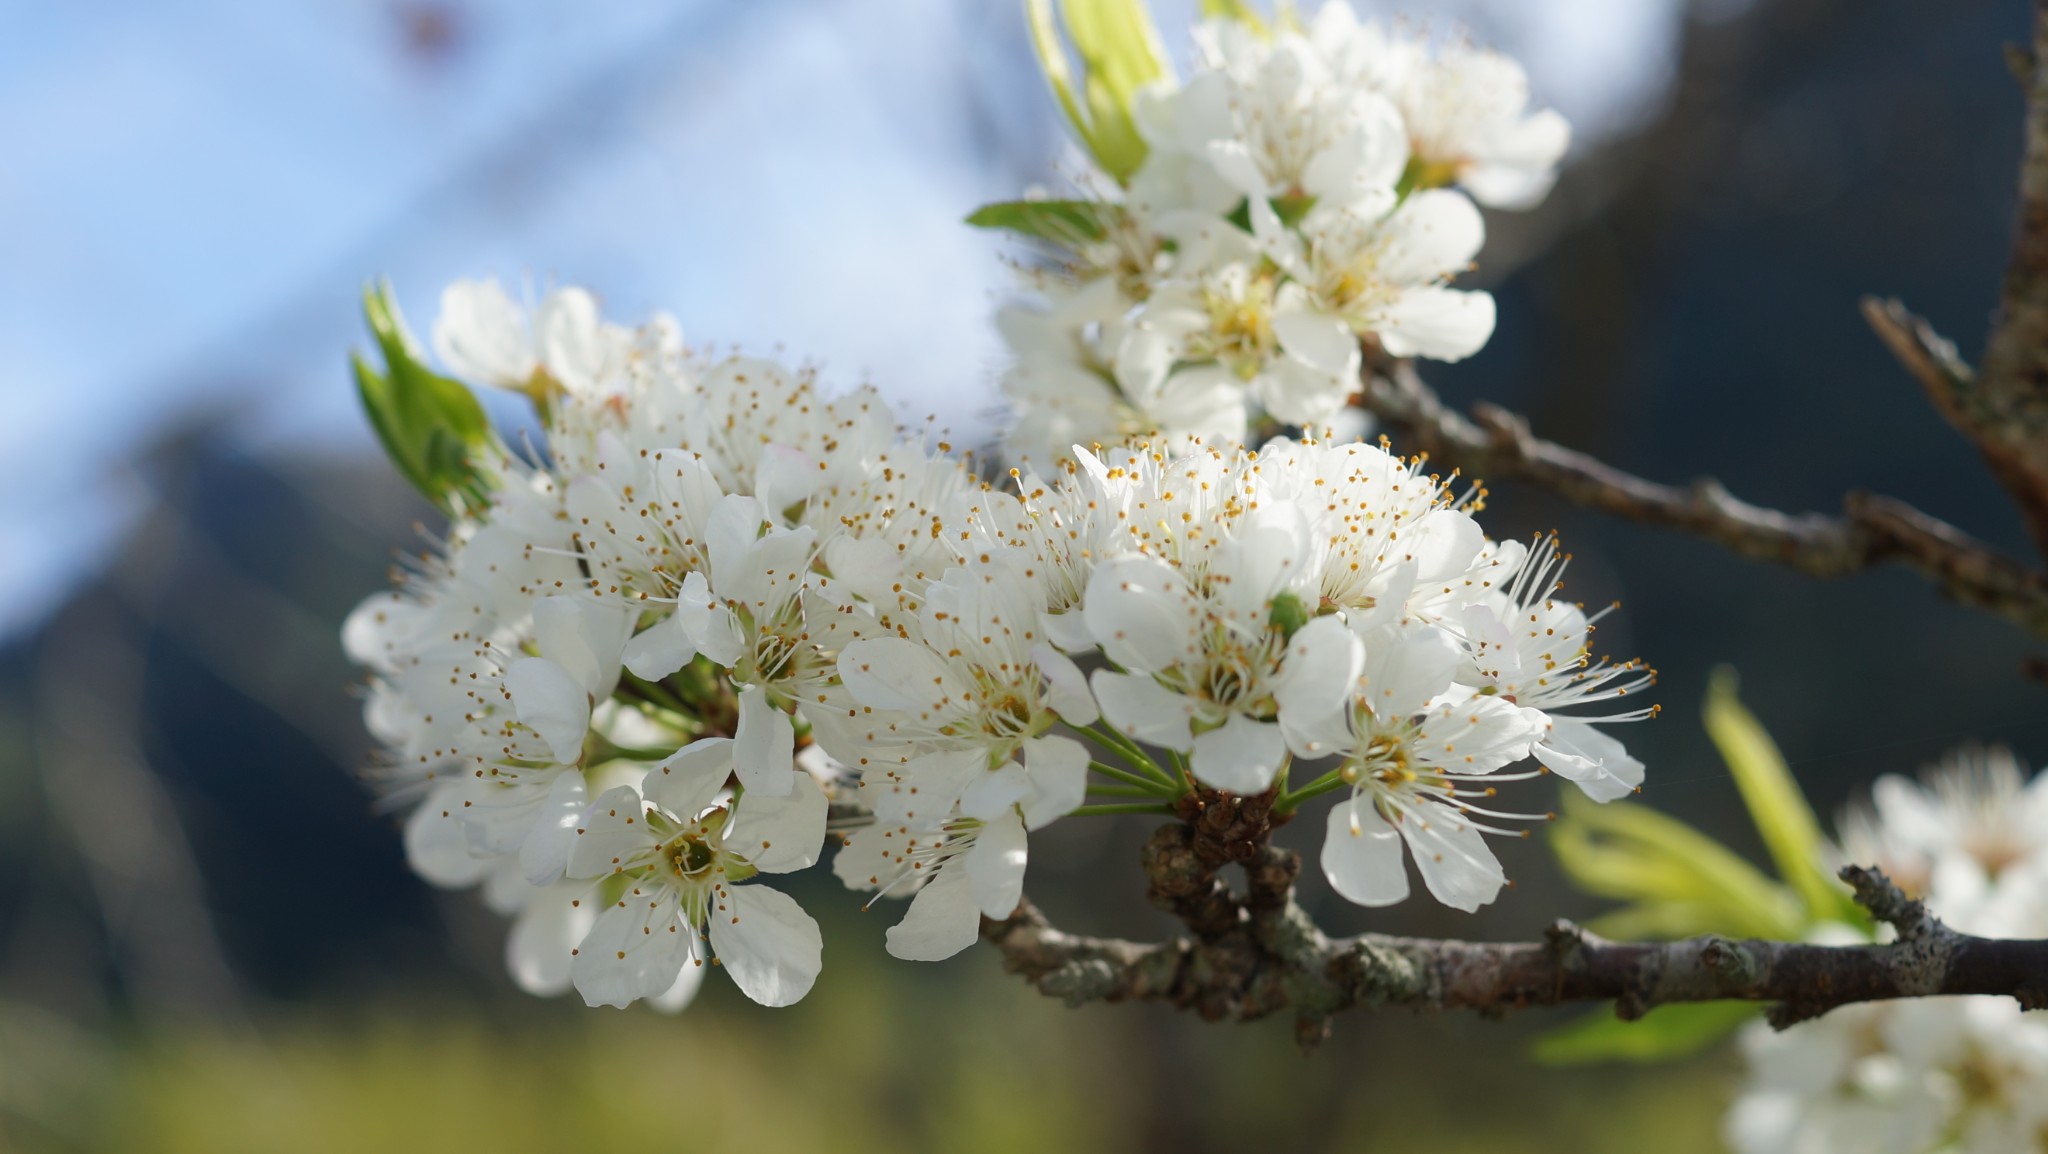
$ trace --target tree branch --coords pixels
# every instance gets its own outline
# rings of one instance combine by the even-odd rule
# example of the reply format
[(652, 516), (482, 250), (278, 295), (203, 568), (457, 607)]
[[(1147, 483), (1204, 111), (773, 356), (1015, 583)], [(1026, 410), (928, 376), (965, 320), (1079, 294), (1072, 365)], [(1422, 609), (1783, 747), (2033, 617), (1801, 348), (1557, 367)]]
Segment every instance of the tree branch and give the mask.
[(1979, 373), (1959, 379), (1949, 389), (1959, 414), (1943, 411), (1979, 447), (1997, 477), (2018, 504), (2037, 545), (2048, 555), (2048, 0), (2036, 0), (2031, 54), (2015, 54), (2014, 64), (2025, 89), (2027, 111), (2019, 183), (2019, 206), (2001, 297)]
[(2038, 636), (2048, 637), (2048, 578), (1958, 529), (1895, 499), (1859, 492), (1846, 495), (1842, 516), (1783, 512), (1743, 502), (1711, 478), (1680, 488), (1649, 481), (1534, 435), (1525, 419), (1490, 405), (1476, 405), (1471, 418), (1445, 405), (1406, 362), (1380, 358), (1370, 365), (1359, 404), (1398, 432), (1402, 445), (1473, 477), (1524, 479), (1577, 504), (1631, 520), (1672, 528), (1712, 540), (1744, 556), (1779, 563), (1819, 577), (1838, 577), (1888, 563), (1902, 564), (1926, 576), (1953, 600), (2003, 616)]
[(1335, 940), (1324, 937), (1293, 902), (1262, 912), (1248, 909), (1239, 928), (1220, 934), (1186, 936), (1151, 945), (1073, 935), (1057, 930), (1027, 900), (1007, 920), (984, 920), (982, 935), (1001, 951), (1007, 967), (1042, 992), (1076, 1005), (1094, 1001), (1161, 1001), (1215, 1019), (1253, 1020), (1292, 1010), (1304, 1045), (1320, 1039), (1332, 1014), (1349, 1009), (1475, 1010), (1490, 1017), (1526, 1007), (1612, 1000), (1621, 1018), (1636, 1019), (1658, 1005), (1728, 999), (1775, 1003), (1768, 1018), (1778, 1029), (1851, 1003), (1937, 995), (2011, 995), (2029, 1009), (2048, 1008), (2048, 941), (1982, 939), (1953, 932), (1878, 872), (1851, 866), (1841, 871), (1863, 905), (1898, 930), (1898, 941), (1879, 945), (1827, 946), (1710, 936), (1663, 943), (1611, 943), (1562, 921), (1539, 943), (1482, 943), (1369, 934)]

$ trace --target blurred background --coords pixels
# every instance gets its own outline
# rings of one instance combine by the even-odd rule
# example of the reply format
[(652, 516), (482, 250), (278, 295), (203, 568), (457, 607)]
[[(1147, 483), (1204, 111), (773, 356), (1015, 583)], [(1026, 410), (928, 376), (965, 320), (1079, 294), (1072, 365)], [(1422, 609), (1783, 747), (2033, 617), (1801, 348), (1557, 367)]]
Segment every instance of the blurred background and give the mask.
[[(882, 954), (882, 926), (819, 871), (800, 892), (831, 943), (818, 989), (795, 1009), (763, 1012), (718, 982), (680, 1019), (525, 998), (501, 975), (501, 927), (467, 895), (435, 893), (406, 873), (395, 832), (351, 776), (367, 750), (335, 630), (432, 516), (378, 456), (344, 371), (363, 283), (386, 276), (422, 330), (442, 284), (461, 275), (591, 285), (622, 320), (667, 308), (695, 341), (811, 359), (972, 437), (991, 428), (999, 352), (987, 318), (1012, 281), (1000, 243), (957, 223), (973, 207), (1074, 169), (1010, 0), (521, 3), (450, 0), (110, 1), (8, 8), (0, 48), (0, 311), (10, 495), (0, 506), (0, 1150), (622, 1149), (704, 1142), (741, 1150), (1575, 1150), (1712, 1150), (1734, 1063), (1725, 1052), (1671, 1067), (1543, 1070), (1525, 1056), (1531, 1034), (1564, 1019), (1350, 1018), (1308, 1059), (1285, 1022), (1213, 1027), (1155, 1007), (1062, 1008), (1003, 976), (991, 952), (920, 967)], [(1663, 480), (1711, 473), (1763, 504), (1831, 510), (1851, 487), (1893, 493), (2025, 556), (2017, 520), (1975, 459), (1862, 326), (1859, 294), (1897, 294), (1975, 356), (1994, 303), (2013, 203), (2021, 102), (2001, 50), (2027, 35), (2024, 0), (1420, 0), (1401, 6), (1360, 8), (1455, 27), (1519, 55), (1579, 138), (1558, 192), (1536, 213), (1492, 216), (1483, 274), (1500, 299), (1499, 333), (1478, 358), (1428, 374), (1452, 400), (1492, 399), (1529, 414), (1537, 430)], [(1664, 717), (1625, 735), (1651, 767), (1643, 798), (1754, 852), (1733, 787), (1698, 727), (1707, 670), (1726, 661), (1824, 813), (1881, 772), (1910, 771), (1971, 736), (2048, 758), (2048, 714), (2019, 635), (1894, 571), (1827, 585), (1499, 485), (1486, 524), (1499, 537), (1559, 528), (1576, 554), (1570, 592), (1589, 603), (1624, 598), (1600, 639), (1659, 666)], [(1035, 838), (1030, 890), (1063, 925), (1136, 937), (1167, 932), (1139, 892), (1140, 819), (1087, 819)], [(1540, 841), (1500, 847), (1518, 887), (1477, 918), (1419, 903), (1369, 914), (1305, 887), (1326, 927), (1516, 939), (1599, 907), (1564, 888)], [(1193, 0), (1159, 5), (1167, 40), (1181, 46)]]

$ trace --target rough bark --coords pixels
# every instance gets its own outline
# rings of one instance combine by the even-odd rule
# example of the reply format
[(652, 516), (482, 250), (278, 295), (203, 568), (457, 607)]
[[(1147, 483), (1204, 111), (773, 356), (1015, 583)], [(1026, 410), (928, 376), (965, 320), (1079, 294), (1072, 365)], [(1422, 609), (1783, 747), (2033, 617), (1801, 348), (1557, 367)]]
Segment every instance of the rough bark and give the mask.
[[(2011, 996), (2028, 1008), (2048, 1008), (2048, 941), (1981, 939), (1950, 930), (1876, 871), (1851, 866), (1841, 872), (1873, 916), (1897, 928), (1896, 942), (1858, 946), (1828, 946), (1711, 936), (1657, 943), (1608, 942), (1562, 920), (1540, 942), (1486, 943), (1371, 934), (1328, 939), (1288, 895), (1278, 904), (1255, 905), (1256, 883), (1245, 899), (1226, 899), (1233, 913), (1220, 920), (1213, 905), (1203, 907), (1190, 935), (1152, 944), (1074, 935), (1057, 930), (1028, 900), (1006, 920), (984, 920), (982, 935), (1002, 953), (1006, 966), (1042, 992), (1076, 1005), (1097, 1001), (1161, 1001), (1211, 1019), (1255, 1020), (1288, 1011), (1295, 1016), (1298, 1037), (1306, 1047), (1325, 1036), (1330, 1016), (1351, 1009), (1472, 1010), (1491, 1017), (1527, 1007), (1612, 1000), (1621, 1018), (1636, 1019), (1658, 1005), (1730, 999), (1773, 1003), (1768, 1020), (1781, 1028), (1850, 1003), (1947, 994)], [(1299, 863), (1294, 854), (1263, 847), (1254, 864), (1291, 877)], [(1153, 841), (1185, 844), (1189, 825), (1165, 826)], [(1148, 866), (1160, 857), (1148, 848)]]
[(2037, 546), (2048, 555), (2048, 2), (2036, 2), (2030, 53), (2015, 54), (2014, 65), (2025, 90), (2027, 110), (2019, 182), (2018, 210), (1999, 305), (1978, 373), (1965, 373), (1946, 383), (1946, 398), (1936, 398), (1946, 416), (1974, 443), (2023, 515)]
[(1949, 524), (1897, 500), (1860, 491), (1847, 494), (1841, 515), (1784, 512), (1740, 501), (1715, 479), (1701, 479), (1683, 488), (1650, 481), (1534, 435), (1525, 419), (1490, 405), (1477, 405), (1469, 417), (1444, 404), (1407, 362), (1379, 359), (1370, 366), (1359, 403), (1389, 426), (1405, 450), (1427, 454), (1432, 462), (1487, 481), (1513, 479), (1535, 484), (1584, 507), (1706, 538), (1747, 557), (1783, 564), (1815, 576), (1835, 578), (1885, 564), (1901, 564), (1923, 574), (1955, 601), (1998, 614), (2040, 637), (2048, 637), (2048, 578)]

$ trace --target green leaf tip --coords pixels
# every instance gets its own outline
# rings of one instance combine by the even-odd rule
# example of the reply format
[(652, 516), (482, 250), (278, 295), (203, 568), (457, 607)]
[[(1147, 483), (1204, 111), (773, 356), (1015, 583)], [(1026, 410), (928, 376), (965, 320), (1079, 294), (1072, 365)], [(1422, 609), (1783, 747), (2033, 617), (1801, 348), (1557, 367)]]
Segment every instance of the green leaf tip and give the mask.
[(351, 369), (364, 410), (385, 451), (401, 474), (438, 506), (452, 513), (487, 500), (487, 483), (479, 468), (481, 456), (495, 448), (495, 438), (481, 403), (467, 387), (426, 367), (386, 284), (367, 286), (363, 296), (364, 315), (384, 365), (381, 370), (361, 353), (351, 353)]
[[(1046, 79), (1076, 136), (1105, 172), (1122, 184), (1128, 182), (1142, 164), (1148, 150), (1132, 116), (1131, 103), (1137, 92), (1149, 84), (1174, 78), (1151, 16), (1142, 0), (1024, 0), (1033, 47)], [(1068, 42), (1083, 66), (1078, 81), (1068, 54)]]
[(1086, 200), (1022, 200), (992, 203), (981, 207), (967, 217), (965, 222), (975, 227), (1009, 231), (1073, 251), (1105, 239), (1123, 223), (1123, 209), (1120, 205)]
[(1863, 920), (1847, 890), (1836, 881), (1827, 867), (1827, 843), (1818, 821), (1779, 750), (1759, 720), (1739, 701), (1739, 678), (1733, 669), (1723, 666), (1713, 672), (1703, 710), (1704, 725), (1735, 780), (1743, 800), (1780, 876), (1799, 896), (1813, 921), (1834, 920), (1858, 924)]

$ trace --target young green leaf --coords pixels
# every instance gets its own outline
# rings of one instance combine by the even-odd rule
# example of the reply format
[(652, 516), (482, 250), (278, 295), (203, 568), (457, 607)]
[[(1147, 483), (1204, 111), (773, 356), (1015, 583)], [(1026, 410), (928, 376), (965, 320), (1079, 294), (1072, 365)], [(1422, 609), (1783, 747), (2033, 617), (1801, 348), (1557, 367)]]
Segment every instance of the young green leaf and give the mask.
[[(1056, 5), (1054, 0), (1027, 0), (1027, 18), (1034, 46), (1047, 80), (1076, 134), (1106, 173), (1125, 184), (1144, 161), (1148, 149), (1132, 118), (1131, 103), (1136, 91), (1159, 79), (1170, 79), (1172, 74), (1156, 30), (1142, 0), (1090, 0)], [(1083, 68), (1078, 94), (1060, 32), (1061, 22)]]
[(1564, 816), (1550, 830), (1550, 844), (1566, 873), (1579, 888), (1594, 894), (1638, 903), (1603, 918), (1602, 932), (1620, 933), (1613, 923), (1628, 922), (1632, 931), (1647, 936), (1680, 937), (1709, 932), (1740, 936), (1797, 938), (1810, 924), (1799, 898), (1716, 841), (1676, 819), (1639, 805), (1595, 805), (1568, 795), (1563, 804)]
[(360, 354), (352, 354), (351, 363), (361, 402), (382, 445), (401, 474), (444, 510), (475, 501), (484, 488), (477, 466), (478, 454), (493, 444), (493, 434), (481, 404), (467, 387), (424, 366), (386, 285), (365, 291), (364, 313), (385, 364), (381, 372)]
[(1122, 224), (1123, 210), (1120, 205), (1084, 200), (1025, 200), (993, 203), (981, 207), (966, 218), (966, 223), (979, 228), (1007, 230), (1070, 250), (1077, 250), (1085, 244), (1102, 240)]
[(1538, 1037), (1531, 1054), (1540, 1063), (1559, 1066), (1612, 1061), (1649, 1062), (1673, 1059), (1695, 1053), (1726, 1037), (1761, 1013), (1760, 1005), (1734, 1000), (1657, 1006), (1641, 1019), (1627, 1022), (1603, 1010)]
[(1725, 666), (1713, 673), (1704, 709), (1705, 727), (1731, 772), (1745, 804), (1778, 871), (1806, 905), (1811, 920), (1859, 921), (1858, 911), (1846, 890), (1833, 879), (1826, 867), (1826, 844), (1817, 820), (1774, 742), (1755, 716), (1742, 705), (1737, 694), (1737, 676)]
[(1201, 0), (1201, 11), (1204, 18), (1233, 20), (1246, 26), (1256, 33), (1263, 36), (1271, 33), (1267, 23), (1247, 0)]

